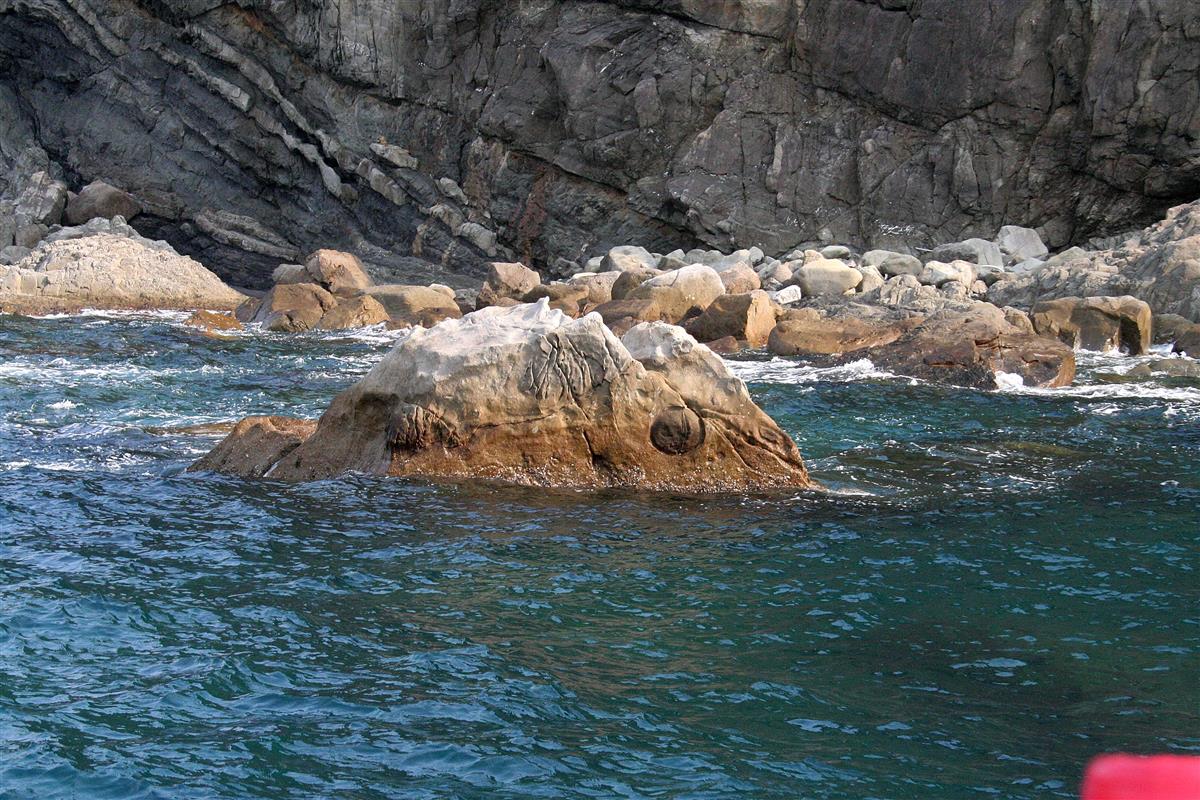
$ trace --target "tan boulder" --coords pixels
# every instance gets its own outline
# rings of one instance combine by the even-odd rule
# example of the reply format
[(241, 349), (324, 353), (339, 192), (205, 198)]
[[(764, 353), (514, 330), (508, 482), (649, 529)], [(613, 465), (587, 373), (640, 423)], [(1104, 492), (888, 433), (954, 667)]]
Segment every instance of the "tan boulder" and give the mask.
[(699, 315), (688, 320), (684, 325), (688, 333), (701, 342), (709, 342), (729, 337), (744, 341), (751, 347), (759, 347), (765, 344), (776, 324), (775, 309), (768, 294), (760, 289), (742, 294), (726, 294), (717, 298)]
[(836, 259), (828, 259), (821, 257), (809, 259), (806, 252), (806, 263), (793, 270), (792, 283), (800, 287), (806, 298), (825, 295), (842, 295), (856, 288), (862, 281), (862, 274), (857, 270)]
[(545, 297), (549, 302), (550, 307), (561, 311), (569, 316), (578, 316), (581, 311), (582, 305), (587, 302), (588, 292), (586, 287), (560, 282), (553, 282), (537, 286), (522, 298), (524, 302), (534, 302)]
[(812, 485), (794, 443), (752, 400), (744, 384), (727, 370), (722, 360), (679, 328), (658, 323), (640, 324), (619, 340), (592, 314), (574, 321), (542, 302), (510, 308), (489, 308), (429, 329), (413, 328), (363, 379), (334, 399), (313, 433), (297, 446), (306, 422), (247, 420), (193, 467), (282, 480), (316, 480), (353, 472), (456, 480), (491, 479), (520, 484), (590, 489), (610, 487), (697, 492), (795, 489)]
[(1152, 331), (1152, 313), (1148, 304), (1131, 296), (1111, 297), (1064, 298), (1042, 301), (1034, 306), (1031, 317), (1035, 330), (1040, 334), (1057, 338), (1074, 348), (1101, 351), (1124, 349), (1133, 355), (1141, 355), (1149, 351)]
[(718, 273), (709, 266), (693, 264), (649, 279), (628, 295), (629, 298), (654, 300), (665, 321), (677, 323), (704, 310), (718, 297), (725, 293), (724, 285)]
[(623, 270), (613, 284), (611, 291), (611, 300), (617, 300), (626, 299), (646, 281), (657, 276), (664, 274), (662, 270), (651, 268), (640, 268), (636, 269)]
[(633, 298), (619, 299), (597, 306), (593, 311), (601, 316), (605, 323), (611, 327), (621, 319), (632, 319), (638, 321), (658, 321), (662, 319), (661, 311), (654, 300)]
[(614, 285), (623, 273), (619, 271), (610, 271), (599, 273), (583, 273), (573, 276), (567, 281), (570, 285), (584, 288), (587, 294), (584, 305), (596, 306), (614, 299), (612, 294)]
[(844, 354), (889, 344), (920, 323), (923, 318), (919, 315), (898, 313), (893, 315), (863, 316), (846, 315), (829, 317), (822, 315), (817, 309), (806, 308), (785, 311), (767, 340), (770, 351), (783, 356)]
[(521, 299), (541, 283), (540, 275), (535, 271), (517, 262), (491, 262), (489, 266), (488, 276), (479, 293), (477, 301), (477, 308), (498, 305), (499, 298)]
[[(189, 469), (203, 469), (230, 473), (243, 477), (263, 477), (278, 460), (293, 451), (317, 430), (317, 421), (278, 416), (253, 416), (242, 419), (216, 448)], [(236, 447), (228, 446), (236, 441)]]
[(339, 330), (365, 327), (389, 321), (390, 316), (386, 308), (376, 299), (368, 295), (357, 295), (357, 296), (337, 299), (336, 304), (325, 312), (316, 327), (323, 330)]
[(331, 293), (314, 283), (278, 284), (266, 293), (260, 301), (251, 321), (262, 325), (263, 329), (280, 332), (300, 332), (309, 330), (317, 326), (327, 311), (336, 304), (336, 299)]
[(761, 288), (762, 284), (759, 276), (748, 262), (741, 261), (718, 272), (727, 294), (744, 294)]
[(312, 281), (333, 294), (341, 296), (348, 296), (356, 294), (370, 286), (372, 282), (363, 268), (360, 260), (353, 254), (329, 249), (320, 249), (308, 256), (304, 266)]
[(392, 284), (381, 284), (369, 288), (364, 292), (384, 306), (393, 326), (404, 327), (417, 325), (429, 327), (445, 319), (453, 319), (461, 317), (462, 313), (454, 299), (442, 292), (427, 286)]

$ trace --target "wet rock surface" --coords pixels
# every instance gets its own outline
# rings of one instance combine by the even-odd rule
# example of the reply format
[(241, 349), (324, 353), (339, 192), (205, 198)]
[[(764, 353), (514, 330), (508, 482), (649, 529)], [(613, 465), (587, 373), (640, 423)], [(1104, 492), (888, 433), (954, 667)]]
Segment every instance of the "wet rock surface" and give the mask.
[(314, 480), (351, 472), (450, 479), (483, 478), (523, 484), (583, 488), (626, 487), (658, 490), (712, 491), (802, 488), (811, 483), (794, 442), (752, 402), (744, 384), (728, 372), (722, 360), (677, 327), (656, 323), (640, 324), (619, 340), (594, 314), (574, 321), (542, 302), (508, 308), (491, 307), (429, 329), (415, 328), (362, 380), (336, 398), (316, 425), (272, 417), (247, 419), (193, 468), (286, 480)]

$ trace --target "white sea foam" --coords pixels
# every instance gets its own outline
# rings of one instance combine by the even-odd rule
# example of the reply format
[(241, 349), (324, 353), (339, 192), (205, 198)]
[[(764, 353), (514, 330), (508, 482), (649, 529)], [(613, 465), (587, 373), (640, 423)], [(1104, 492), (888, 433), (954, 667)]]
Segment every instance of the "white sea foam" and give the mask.
[(747, 382), (782, 384), (805, 384), (823, 381), (836, 382), (848, 382), (864, 380), (898, 378), (892, 373), (877, 369), (871, 361), (865, 358), (837, 366), (821, 367), (784, 358), (776, 357), (766, 361), (725, 360), (726, 364), (733, 374)]
[(48, 404), (48, 408), (59, 410), (67, 410), (77, 408), (79, 405), (69, 400), (63, 400)]

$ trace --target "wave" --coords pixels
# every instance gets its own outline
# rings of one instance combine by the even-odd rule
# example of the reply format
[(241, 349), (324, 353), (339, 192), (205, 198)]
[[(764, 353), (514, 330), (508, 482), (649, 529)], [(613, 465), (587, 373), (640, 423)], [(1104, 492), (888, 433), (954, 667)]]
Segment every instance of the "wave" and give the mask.
[(849, 382), (867, 380), (896, 379), (915, 384), (917, 380), (902, 377), (877, 368), (869, 359), (865, 358), (835, 366), (818, 366), (780, 357), (775, 357), (764, 361), (725, 360), (726, 365), (734, 375), (749, 383), (806, 384), (824, 381), (833, 382)]

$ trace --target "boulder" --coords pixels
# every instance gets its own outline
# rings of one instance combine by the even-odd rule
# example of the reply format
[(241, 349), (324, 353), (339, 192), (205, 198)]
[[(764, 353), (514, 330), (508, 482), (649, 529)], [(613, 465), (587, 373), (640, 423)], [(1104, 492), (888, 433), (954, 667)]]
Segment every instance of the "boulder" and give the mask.
[(929, 253), (925, 261), (938, 261), (947, 263), (960, 260), (975, 264), (1003, 267), (1005, 262), (999, 246), (992, 242), (978, 238), (972, 238), (959, 242), (941, 245)]
[(273, 284), (283, 284), (306, 283), (315, 282), (305, 266), (297, 264), (281, 264), (272, 271), (272, 280)]
[(611, 299), (618, 300), (626, 298), (646, 281), (654, 277), (665, 274), (663, 270), (642, 268), (623, 270), (613, 284), (611, 294)]
[(327, 311), (334, 307), (336, 300), (332, 294), (315, 283), (296, 284), (277, 284), (264, 295), (250, 321), (261, 325), (264, 329), (279, 332), (302, 332), (317, 327)]
[(359, 293), (371, 285), (371, 280), (363, 268), (360, 260), (354, 254), (328, 249), (320, 249), (309, 255), (304, 266), (312, 282), (331, 293), (340, 296), (350, 296)]
[[(16, 198), (12, 211), (15, 243), (19, 246), (33, 247), (41, 237), (34, 238), (34, 231), (40, 230), (43, 235), (48, 227), (60, 223), (67, 198), (67, 188), (63, 182), (55, 179), (46, 171), (36, 171), (27, 178)], [(0, 242), (1, 246), (9, 242)]]
[(520, 299), (541, 283), (540, 274), (518, 262), (490, 262), (488, 269), (488, 275), (478, 295), (477, 309), (497, 304), (500, 298)]
[(537, 286), (522, 298), (523, 302), (532, 303), (543, 298), (547, 299), (550, 307), (573, 317), (578, 316), (589, 295), (586, 287), (563, 282), (553, 282)]
[(1007, 321), (1003, 311), (988, 303), (976, 303), (966, 310), (949, 308), (931, 313), (918, 325), (890, 344), (871, 350), (869, 356), (877, 366), (895, 373), (934, 382), (975, 388), (992, 389), (1000, 385), (999, 375), (1018, 376), (1026, 387), (1057, 387), (1069, 385), (1074, 380), (1075, 362), (1072, 350), (1055, 339), (1022, 333)]
[(323, 314), (316, 327), (323, 330), (338, 330), (360, 328), (387, 322), (391, 319), (388, 310), (376, 299), (368, 295), (358, 295), (358, 296), (336, 299), (336, 303)]
[(642, 270), (657, 269), (660, 260), (643, 247), (635, 246), (618, 246), (610, 249), (602, 258), (598, 271), (619, 271)]
[(905, 274), (916, 276), (920, 274), (924, 266), (921, 260), (911, 255), (884, 250), (872, 250), (864, 254), (862, 262), (865, 266), (876, 266), (884, 276), (890, 277)]
[(488, 308), (428, 330), (412, 329), (362, 380), (336, 397), (313, 431), (301, 422), (246, 420), (192, 468), (283, 480), (315, 480), (356, 473), (456, 480), (489, 479), (527, 485), (593, 489), (611, 487), (674, 491), (747, 491), (802, 488), (811, 484), (795, 444), (751, 399), (744, 384), (727, 370), (722, 360), (679, 328), (658, 323), (639, 324), (618, 340), (594, 314), (573, 320), (541, 303), (504, 309)]
[(865, 293), (874, 291), (882, 287), (885, 281), (883, 276), (877, 267), (873, 266), (862, 266), (857, 268), (862, 276), (862, 281), (857, 288), (859, 292)]
[(1116, 297), (1063, 298), (1039, 302), (1033, 309), (1031, 317), (1035, 330), (1040, 334), (1057, 338), (1074, 348), (1101, 351), (1123, 349), (1136, 356), (1148, 351), (1151, 342), (1152, 314), (1148, 304), (1131, 296)]
[(859, 271), (848, 266), (840, 260), (817, 258), (806, 263), (793, 270), (792, 282), (800, 287), (805, 296), (809, 297), (825, 295), (842, 295), (860, 285), (863, 276)]
[(1049, 251), (1036, 230), (1020, 226), (1010, 225), (1001, 228), (995, 241), (1001, 252), (1010, 262), (1018, 262), (1028, 259), (1046, 259)]
[(792, 270), (784, 263), (771, 259), (763, 263), (759, 268), (757, 273), (764, 288), (779, 288), (790, 282), (793, 276)]
[(828, 245), (819, 250), (820, 255), (826, 259), (836, 259), (840, 260), (849, 259), (852, 254), (850, 248), (842, 245)]
[(1137, 365), (1125, 373), (1126, 377), (1141, 378), (1163, 377), (1184, 378), (1200, 378), (1200, 362), (1191, 359), (1171, 358), (1155, 359), (1145, 363)]
[(791, 285), (783, 288), (775, 292), (771, 295), (774, 302), (781, 306), (786, 306), (798, 304), (803, 300), (803, 293), (799, 286)]
[(281, 416), (252, 416), (240, 420), (223, 441), (212, 451), (189, 469), (194, 470), (208, 470), (228, 473), (247, 478), (261, 478), (280, 460), (298, 447), (315, 433), (318, 422)]
[(95, 218), (112, 219), (119, 216), (126, 220), (131, 219), (141, 213), (142, 207), (132, 195), (105, 182), (97, 180), (89, 184), (68, 199), (65, 210), (65, 220), (70, 225), (81, 225)]
[(718, 273), (709, 266), (695, 264), (648, 279), (629, 294), (628, 298), (653, 300), (665, 321), (676, 323), (705, 309), (715, 299), (725, 293), (724, 285)]
[(977, 278), (973, 265), (964, 261), (956, 261), (949, 263), (930, 261), (925, 266), (918, 278), (920, 284), (940, 287), (950, 281), (956, 281), (966, 286), (971, 286)]
[(761, 281), (758, 275), (748, 261), (739, 261), (718, 271), (720, 277), (727, 294), (738, 294), (750, 292), (761, 288)]
[(207, 309), (228, 310), (236, 308), (245, 298), (196, 261), (177, 253), (165, 243), (108, 234), (96, 235), (42, 243), (14, 266), (0, 266), (0, 306), (21, 313), (47, 313), (56, 309), (69, 310), (84, 307), (106, 309)]
[[(462, 313), (454, 298), (448, 297), (445, 293), (429, 287), (397, 284), (383, 284), (369, 287), (365, 293), (379, 302), (386, 310), (391, 324), (398, 327), (419, 326), (430, 327), (445, 319), (461, 318)], [(502, 298), (514, 304), (520, 302), (511, 298)]]
[(772, 353), (783, 356), (832, 355), (850, 353), (891, 343), (920, 322), (922, 317), (914, 314), (898, 313), (885, 313), (880, 309), (864, 309), (828, 316), (815, 308), (787, 310), (769, 335), (768, 346)]
[(632, 320), (636, 322), (649, 321), (661, 321), (662, 313), (655, 300), (642, 298), (624, 298), (599, 305), (594, 310), (610, 327), (614, 327), (622, 320)]
[(823, 305), (784, 312), (770, 338), (767, 346), (778, 355), (837, 356), (846, 360), (867, 357), (878, 366), (894, 373), (940, 383), (978, 388), (996, 388), (998, 373), (1019, 376), (1026, 386), (1059, 386), (1069, 384), (1074, 377), (1074, 357), (1070, 348), (1051, 338), (1031, 335), (1009, 321), (1002, 310), (987, 303), (946, 301), (928, 311), (858, 302), (858, 298), (830, 299)]
[(744, 341), (751, 347), (760, 347), (765, 344), (776, 323), (775, 310), (768, 294), (760, 289), (748, 293), (726, 294), (717, 298), (699, 315), (687, 321), (684, 326), (688, 333), (701, 342), (709, 342), (729, 337)]
[(570, 278), (567, 282), (572, 285), (582, 287), (586, 293), (585, 304), (593, 306), (608, 302), (613, 299), (612, 293), (615, 283), (624, 273), (617, 271), (611, 271), (600, 273), (580, 273)]
[(1154, 316), (1152, 320), (1152, 340), (1154, 344), (1168, 344), (1175, 345), (1181, 340), (1187, 341), (1191, 337), (1200, 335), (1200, 323), (1195, 323), (1181, 316), (1172, 314), (1160, 314)]
[(1184, 354), (1192, 358), (1200, 358), (1200, 324), (1197, 324), (1186, 330), (1180, 333), (1173, 345), (1173, 351)]

